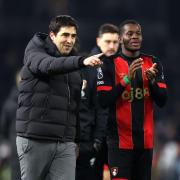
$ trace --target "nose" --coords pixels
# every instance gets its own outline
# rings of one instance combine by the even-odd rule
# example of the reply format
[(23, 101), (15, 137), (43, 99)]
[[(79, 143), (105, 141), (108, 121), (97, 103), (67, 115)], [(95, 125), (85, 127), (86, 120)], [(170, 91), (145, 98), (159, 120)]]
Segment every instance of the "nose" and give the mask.
[(132, 38), (139, 38), (139, 35), (135, 33), (133, 33)]
[(70, 35), (66, 37), (66, 42), (71, 43), (73, 42), (75, 38), (72, 36)]
[(109, 47), (110, 49), (114, 49), (115, 45), (112, 41), (110, 44), (109, 42)]
[(73, 39), (70, 35), (67, 39), (67, 42), (70, 43), (74, 40)]

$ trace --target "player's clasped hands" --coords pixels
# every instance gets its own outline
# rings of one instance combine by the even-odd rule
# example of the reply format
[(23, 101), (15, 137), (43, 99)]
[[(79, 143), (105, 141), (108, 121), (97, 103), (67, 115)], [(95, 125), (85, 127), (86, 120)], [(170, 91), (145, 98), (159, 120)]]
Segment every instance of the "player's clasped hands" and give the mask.
[(141, 58), (137, 58), (139, 59), (135, 59), (131, 64), (129, 68), (129, 72), (128, 76), (129, 80), (131, 80), (135, 78), (136, 70), (137, 70), (142, 67), (143, 61), (143, 59)]

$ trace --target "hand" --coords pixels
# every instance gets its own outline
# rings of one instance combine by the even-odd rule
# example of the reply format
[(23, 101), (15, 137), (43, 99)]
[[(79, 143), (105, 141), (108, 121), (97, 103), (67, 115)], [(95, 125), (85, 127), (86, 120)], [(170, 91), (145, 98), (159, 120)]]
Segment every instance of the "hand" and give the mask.
[(89, 66), (88, 65), (93, 67), (99, 65), (103, 64), (102, 63), (102, 62), (99, 58), (104, 54), (102, 53), (98, 54), (97, 54), (89, 57), (85, 59), (84, 60), (83, 62), (85, 66)]
[(129, 80), (131, 80), (135, 78), (136, 69), (137, 70), (141, 68), (143, 63), (143, 59), (141, 58), (137, 58), (139, 59), (134, 60), (131, 64), (129, 68), (129, 71), (128, 76)]
[(147, 79), (151, 81), (151, 83), (154, 83), (155, 82), (155, 78), (158, 72), (157, 68), (157, 64), (155, 62), (150, 68), (145, 70), (145, 72)]

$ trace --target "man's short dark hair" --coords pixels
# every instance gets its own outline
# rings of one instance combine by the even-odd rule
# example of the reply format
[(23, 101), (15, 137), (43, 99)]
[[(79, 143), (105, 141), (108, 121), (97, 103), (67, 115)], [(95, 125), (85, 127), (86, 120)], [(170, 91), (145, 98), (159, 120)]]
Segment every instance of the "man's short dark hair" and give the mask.
[(119, 26), (119, 30), (120, 36), (123, 32), (124, 28), (125, 25), (129, 24), (133, 24), (137, 25), (141, 27), (139, 23), (135, 20), (131, 19), (130, 19), (123, 21)]
[(52, 18), (52, 20), (50, 22), (49, 28), (49, 32), (51, 32), (51, 31), (55, 33), (56, 34), (58, 33), (61, 27), (73, 27), (71, 26), (75, 27), (75, 28), (77, 32), (78, 26), (76, 20), (72, 17), (68, 15), (59, 15), (57, 16)]
[(99, 37), (103, 35), (105, 33), (115, 33), (119, 34), (119, 30), (117, 26), (114, 25), (109, 23), (107, 23), (102, 25), (101, 25), (99, 29), (98, 34)]

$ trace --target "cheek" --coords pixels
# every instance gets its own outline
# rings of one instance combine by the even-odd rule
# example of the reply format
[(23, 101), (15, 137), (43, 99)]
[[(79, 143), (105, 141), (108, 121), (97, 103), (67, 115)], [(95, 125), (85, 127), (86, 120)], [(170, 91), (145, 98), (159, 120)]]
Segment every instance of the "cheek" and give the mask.
[(124, 39), (123, 42), (124, 45), (127, 46), (128, 46), (129, 42), (129, 40)]
[(115, 44), (114, 46), (114, 50), (115, 48), (116, 50), (119, 48), (119, 44)]
[(76, 39), (75, 39), (73, 40), (72, 41), (73, 46), (76, 42)]

